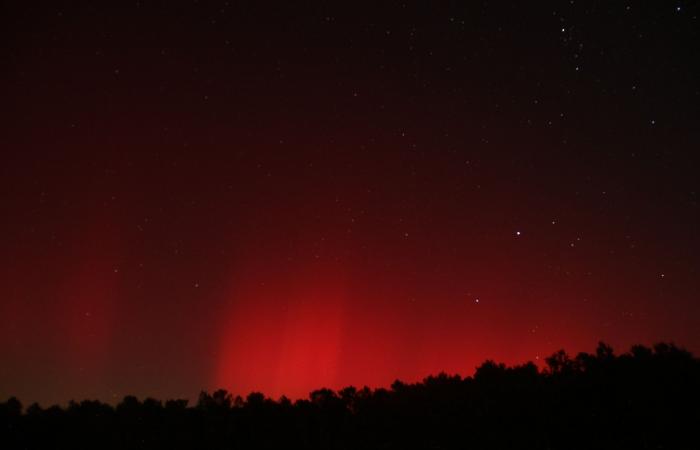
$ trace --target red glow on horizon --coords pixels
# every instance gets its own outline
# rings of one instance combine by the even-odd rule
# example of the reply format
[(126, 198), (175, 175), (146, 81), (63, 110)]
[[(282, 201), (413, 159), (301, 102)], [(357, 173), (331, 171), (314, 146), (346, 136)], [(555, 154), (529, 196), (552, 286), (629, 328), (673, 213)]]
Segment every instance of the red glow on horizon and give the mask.
[(225, 387), (242, 394), (252, 391), (262, 391), (269, 395), (305, 396), (311, 386), (336, 385), (338, 380), (343, 341), (347, 335), (346, 310), (347, 306), (347, 293), (342, 279), (322, 271), (298, 273), (296, 277), (277, 280), (269, 285), (260, 282), (254, 289), (234, 288), (233, 295), (238, 298), (230, 312), (230, 320), (223, 333), (215, 385)]
[[(325, 266), (318, 262), (299, 266), (296, 270), (282, 274), (269, 265), (266, 270), (275, 277), (265, 277), (251, 267), (246, 276), (236, 280), (229, 295), (230, 301), (220, 336), (215, 374), (208, 389), (223, 388), (242, 397), (255, 390), (272, 397), (306, 398), (310, 391), (324, 387), (338, 389), (347, 386), (387, 387), (396, 379), (411, 383), (441, 372), (468, 376), (487, 358), (513, 365), (538, 360), (538, 348), (553, 351), (559, 348), (541, 342), (532, 330), (524, 330), (525, 336), (518, 341), (506, 330), (514, 328), (510, 322), (498, 322), (493, 318), (502, 314), (492, 301), (477, 303), (471, 299), (452, 309), (447, 315), (435, 309), (439, 302), (415, 302), (404, 293), (399, 282), (367, 285), (377, 280), (350, 277), (347, 271), (337, 265)], [(571, 324), (567, 338), (580, 349), (591, 350), (596, 341), (586, 341), (577, 325)], [(397, 315), (381, 300), (403, 298), (414, 312)]]

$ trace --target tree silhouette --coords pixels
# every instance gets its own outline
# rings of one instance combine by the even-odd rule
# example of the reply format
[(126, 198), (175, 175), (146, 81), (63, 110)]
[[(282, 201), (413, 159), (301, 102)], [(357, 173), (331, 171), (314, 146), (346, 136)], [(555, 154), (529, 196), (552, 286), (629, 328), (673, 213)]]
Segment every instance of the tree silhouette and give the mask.
[(322, 388), (311, 392), (308, 398), (292, 402), (285, 396), (275, 401), (258, 392), (234, 397), (227, 391), (201, 392), (194, 407), (181, 399), (160, 400), (127, 396), (115, 406), (91, 400), (70, 403), (66, 408), (55, 406), (44, 409), (35, 403), (24, 410), (19, 400), (13, 397), (0, 404), (0, 446), (4, 449), (71, 449), (94, 448), (115, 449), (242, 448), (246, 449), (291, 448), (299, 449), (514, 448), (550, 449), (625, 448), (697, 448), (696, 428), (700, 420), (700, 362), (687, 351), (665, 342), (650, 348), (638, 345), (618, 356), (609, 345), (600, 342), (594, 354), (580, 353), (572, 359), (562, 350), (546, 358), (546, 367), (541, 371), (533, 362), (511, 367), (487, 359), (470, 378), (440, 373), (415, 384), (396, 380), (389, 390), (347, 387), (338, 391)]

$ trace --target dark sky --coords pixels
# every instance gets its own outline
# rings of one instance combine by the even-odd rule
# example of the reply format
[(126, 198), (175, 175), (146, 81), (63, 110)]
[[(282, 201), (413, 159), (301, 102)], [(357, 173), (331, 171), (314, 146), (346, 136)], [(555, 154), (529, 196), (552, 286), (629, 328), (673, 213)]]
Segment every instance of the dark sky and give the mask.
[(2, 133), (0, 137), (0, 394), (45, 404), (87, 398), (117, 401), (124, 395), (194, 398), (200, 390), (224, 387), (237, 395), (258, 389), (272, 396), (304, 397), (312, 388), (390, 384), (396, 377), (409, 382), (440, 371), (469, 375), (486, 357), (507, 363), (538, 362), (555, 350), (592, 351), (600, 339), (619, 349), (666, 340), (700, 352), (699, 241), (700, 45), (697, 1), (559, 1), (374, 3), (370, 6), (219, 1), (142, 1), (130, 2), (45, 2), (6, 2), (2, 8)]

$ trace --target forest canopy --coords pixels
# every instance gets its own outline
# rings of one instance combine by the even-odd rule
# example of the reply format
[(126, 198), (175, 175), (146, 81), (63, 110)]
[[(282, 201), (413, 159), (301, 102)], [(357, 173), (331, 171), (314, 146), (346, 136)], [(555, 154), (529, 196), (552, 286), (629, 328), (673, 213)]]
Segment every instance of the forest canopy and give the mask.
[(600, 343), (594, 354), (580, 353), (572, 358), (563, 350), (548, 357), (542, 371), (532, 362), (510, 367), (487, 359), (470, 377), (440, 373), (416, 383), (394, 382), (390, 388), (375, 389), (348, 387), (336, 391), (324, 388), (310, 392), (308, 399), (292, 401), (287, 398), (272, 399), (256, 391), (243, 398), (222, 390), (200, 393), (198, 401), (191, 405), (184, 399), (160, 400), (127, 396), (115, 406), (92, 400), (73, 401), (66, 407), (54, 406), (43, 408), (35, 403), (25, 408), (15, 397), (0, 403), (0, 418), (3, 448), (294, 448), (306, 449), (393, 448), (529, 448), (539, 449), (616, 448), (683, 448), (696, 440), (695, 427), (700, 421), (700, 361), (687, 351), (672, 344), (660, 343), (651, 348), (639, 345), (618, 356), (608, 344)]

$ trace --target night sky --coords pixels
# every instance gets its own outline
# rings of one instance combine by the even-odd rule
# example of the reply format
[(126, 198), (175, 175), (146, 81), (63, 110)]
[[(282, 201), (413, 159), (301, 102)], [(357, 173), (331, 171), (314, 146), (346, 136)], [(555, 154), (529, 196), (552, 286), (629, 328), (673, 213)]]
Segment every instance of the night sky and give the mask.
[(632, 345), (668, 341), (700, 352), (700, 155), (700, 4), (691, 1), (383, 2), (372, 6), (219, 1), (142, 1), (109, 7), (100, 2), (5, 2), (1, 11), (2, 127), (0, 150), (0, 395), (45, 405), (89, 397), (116, 403), (125, 395), (195, 398), (200, 390), (222, 387), (237, 395), (259, 390), (273, 397), (299, 398), (319, 387), (388, 386), (393, 380), (416, 381), (441, 371), (468, 375), (487, 358), (511, 364), (542, 360), (556, 350), (592, 351), (600, 339), (622, 352)]

